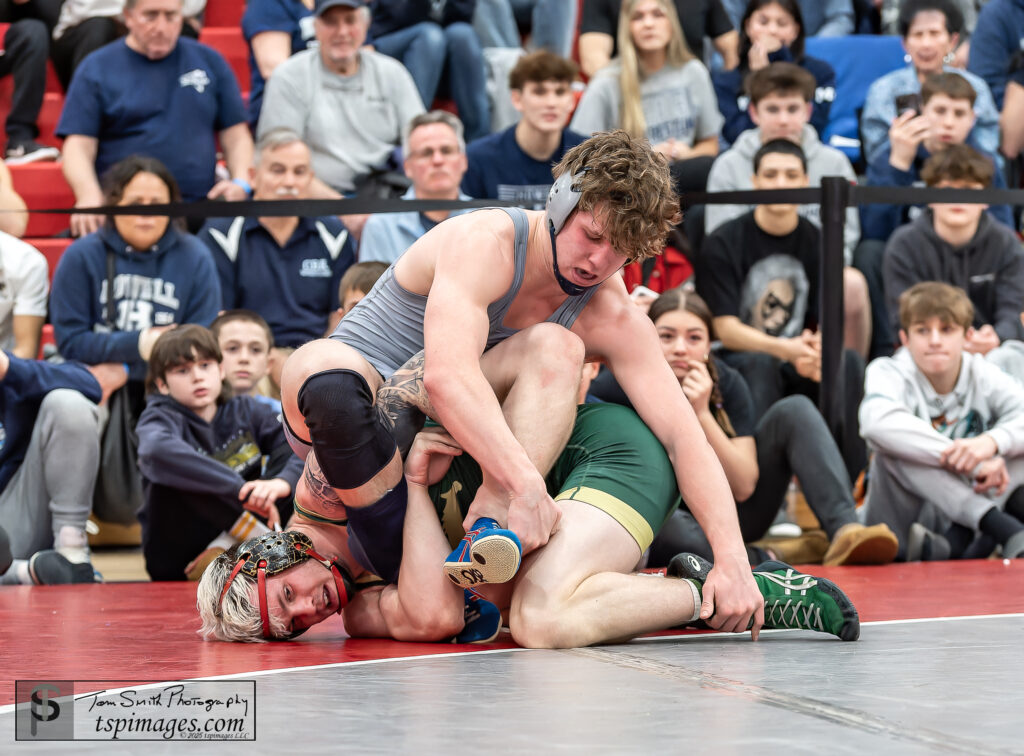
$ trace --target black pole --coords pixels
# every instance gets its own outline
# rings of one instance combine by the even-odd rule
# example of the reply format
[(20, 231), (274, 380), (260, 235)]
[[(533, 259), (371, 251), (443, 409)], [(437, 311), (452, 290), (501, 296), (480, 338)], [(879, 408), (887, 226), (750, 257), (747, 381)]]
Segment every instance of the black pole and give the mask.
[(818, 406), (833, 433), (842, 427), (843, 420), (842, 403), (843, 390), (842, 371), (844, 337), (844, 308), (843, 285), (845, 215), (850, 196), (850, 184), (846, 178), (834, 177), (822, 177), (820, 215), (822, 227), (819, 304), (820, 328), (822, 343), (821, 386)]

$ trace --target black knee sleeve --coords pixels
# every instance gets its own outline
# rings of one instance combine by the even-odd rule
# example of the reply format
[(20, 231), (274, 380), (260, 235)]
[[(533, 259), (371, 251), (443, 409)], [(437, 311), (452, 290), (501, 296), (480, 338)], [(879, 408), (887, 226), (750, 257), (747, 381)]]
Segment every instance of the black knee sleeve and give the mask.
[(380, 423), (373, 405), (373, 397), (366, 381), (358, 372), (345, 369), (334, 369), (311, 375), (298, 391), (297, 402), (308, 429), (314, 452), (328, 482), (333, 488), (352, 489), (369, 482), (395, 455), (396, 445), (391, 431)]

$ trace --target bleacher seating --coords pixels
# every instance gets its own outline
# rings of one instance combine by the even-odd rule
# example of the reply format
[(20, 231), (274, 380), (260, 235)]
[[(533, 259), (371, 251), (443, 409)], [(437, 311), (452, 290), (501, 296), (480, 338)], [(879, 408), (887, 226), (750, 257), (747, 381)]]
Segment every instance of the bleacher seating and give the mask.
[[(47, 78), (43, 104), (38, 124), (40, 129), (39, 143), (59, 147), (62, 142), (53, 135), (63, 104), (63, 91), (60, 86), (51, 62), (47, 60)], [(5, 76), (0, 81), (0, 124), (5, 122), (10, 109), (13, 81), (12, 76)], [(2, 23), (0, 27), (0, 44), (10, 24)], [(5, 137), (0, 144), (0, 148), (7, 142)]]
[(852, 35), (844, 37), (808, 37), (805, 42), (806, 55), (826, 60), (836, 72), (836, 91), (823, 141), (843, 151), (855, 165), (859, 161), (861, 153), (860, 146), (859, 119), (869, 86), (878, 78), (905, 65), (901, 38), (897, 36)]
[[(14, 187), (30, 208), (72, 207), (75, 201), (73, 193), (65, 180), (59, 163), (49, 162), (39, 162), (26, 165), (10, 167)], [(48, 237), (67, 229), (69, 225), (69, 215), (31, 213), (25, 237)]]
[[(47, 69), (46, 92), (62, 93), (62, 91), (54, 68), (51, 61), (47, 60)], [(0, 23), (0, 52), (3, 48), (3, 41), (10, 24), (8, 23)], [(6, 80), (11, 77), (5, 77)]]
[(222, 54), (229, 64), (234, 72), (240, 88), (244, 93), (250, 89), (249, 49), (239, 26), (233, 27), (205, 27), (200, 31), (199, 41), (212, 47)]
[(25, 242), (34, 247), (43, 254), (47, 261), (49, 268), (49, 275), (51, 283), (55, 271), (60, 259), (64, 252), (73, 240), (70, 238), (25, 238)]
[(203, 17), (203, 23), (205, 27), (239, 27), (245, 8), (245, 0), (208, 0)]

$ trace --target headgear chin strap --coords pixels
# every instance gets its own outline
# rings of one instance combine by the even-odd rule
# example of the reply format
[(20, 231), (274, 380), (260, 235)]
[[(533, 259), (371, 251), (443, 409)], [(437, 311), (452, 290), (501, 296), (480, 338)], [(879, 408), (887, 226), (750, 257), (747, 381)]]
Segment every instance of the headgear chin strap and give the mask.
[[(266, 588), (266, 579), (311, 559), (315, 560), (331, 571), (335, 581), (339, 598), (338, 614), (347, 605), (354, 591), (351, 577), (344, 567), (327, 559), (316, 552), (309, 537), (298, 531), (269, 532), (242, 542), (235, 548), (238, 559), (223, 588), (218, 605), (218, 614), (221, 610), (224, 599), (235, 578), (240, 572), (257, 580), (259, 605), (263, 638), (272, 639)], [(306, 630), (302, 628), (287, 637), (294, 638)]]
[(580, 296), (598, 284), (590, 286), (581, 286), (570, 281), (561, 274), (558, 267), (556, 237), (579, 202), (581, 194), (577, 185), (578, 180), (589, 168), (585, 167), (573, 175), (566, 171), (554, 182), (549, 192), (546, 209), (547, 222), (552, 250), (554, 276), (562, 290), (569, 296)]
[(549, 218), (549, 223), (548, 228), (551, 242), (553, 262), (553, 272), (557, 282), (563, 291), (570, 296), (578, 296), (584, 294), (590, 287), (586, 287), (573, 283), (561, 274), (558, 265), (556, 235), (553, 225)]

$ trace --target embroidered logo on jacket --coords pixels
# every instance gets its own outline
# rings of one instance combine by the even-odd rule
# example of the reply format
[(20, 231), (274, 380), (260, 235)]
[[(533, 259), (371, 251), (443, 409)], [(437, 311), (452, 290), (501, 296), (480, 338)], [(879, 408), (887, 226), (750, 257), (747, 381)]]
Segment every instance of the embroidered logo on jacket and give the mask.
[(328, 262), (325, 258), (312, 258), (302, 260), (300, 272), (300, 276), (305, 277), (323, 277), (330, 278), (332, 274), (332, 270)]
[(192, 87), (199, 93), (203, 93), (207, 87), (212, 83), (207, 73), (201, 69), (195, 69), (184, 74), (179, 77), (179, 83), (181, 87)]

